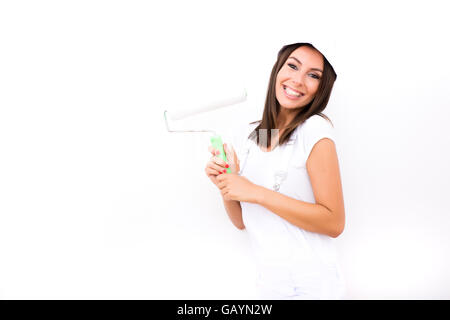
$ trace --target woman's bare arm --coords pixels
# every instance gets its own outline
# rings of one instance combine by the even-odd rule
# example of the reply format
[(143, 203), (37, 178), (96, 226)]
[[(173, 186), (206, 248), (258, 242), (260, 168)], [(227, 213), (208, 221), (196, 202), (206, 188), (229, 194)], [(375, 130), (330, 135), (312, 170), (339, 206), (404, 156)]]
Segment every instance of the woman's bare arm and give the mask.
[(241, 230), (245, 229), (245, 226), (243, 222), (242, 215), (242, 209), (239, 201), (231, 200), (225, 200), (223, 197), (224, 206), (231, 221), (235, 227)]
[(328, 235), (332, 237), (337, 237), (343, 232), (345, 223), (345, 213), (342, 189), (337, 156), (333, 140), (328, 139), (322, 139), (315, 145), (307, 162), (307, 168), (311, 183), (316, 203), (310, 203), (301, 201), (263, 187), (259, 186), (258, 198), (254, 202), (259, 204), (297, 226), (309, 231)]

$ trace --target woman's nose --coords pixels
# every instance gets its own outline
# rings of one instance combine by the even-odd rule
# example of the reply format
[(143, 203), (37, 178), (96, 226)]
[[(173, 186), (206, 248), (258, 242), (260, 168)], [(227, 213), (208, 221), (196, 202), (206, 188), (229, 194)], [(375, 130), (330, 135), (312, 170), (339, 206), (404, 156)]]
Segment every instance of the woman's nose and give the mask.
[(300, 72), (294, 76), (292, 80), (293, 80), (293, 85), (294, 83), (297, 87), (301, 87), (305, 85), (305, 78), (307, 75), (302, 72)]
[(293, 86), (294, 84), (297, 88), (305, 86), (304, 85), (303, 77), (301, 76), (299, 76), (293, 79), (292, 80)]

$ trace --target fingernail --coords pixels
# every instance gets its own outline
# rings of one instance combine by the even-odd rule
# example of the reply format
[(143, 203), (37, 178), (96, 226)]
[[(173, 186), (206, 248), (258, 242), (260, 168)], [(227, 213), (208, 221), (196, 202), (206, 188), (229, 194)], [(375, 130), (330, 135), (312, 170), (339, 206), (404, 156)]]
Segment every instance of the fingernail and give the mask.
[(226, 173), (226, 170), (224, 170), (223, 173)]
[(228, 168), (229, 168), (229, 165), (227, 163), (225, 167)]

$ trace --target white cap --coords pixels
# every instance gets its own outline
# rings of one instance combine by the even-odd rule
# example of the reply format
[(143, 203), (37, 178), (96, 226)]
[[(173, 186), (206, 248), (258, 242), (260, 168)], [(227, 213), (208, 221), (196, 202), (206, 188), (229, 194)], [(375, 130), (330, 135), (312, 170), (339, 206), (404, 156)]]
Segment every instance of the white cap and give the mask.
[(327, 60), (332, 66), (337, 75), (338, 71), (337, 58), (337, 47), (336, 40), (330, 38), (330, 34), (321, 36), (319, 35), (310, 35), (302, 36), (302, 32), (297, 32), (300, 34), (297, 36), (291, 36), (293, 35), (277, 37), (279, 38), (276, 42), (277, 46), (276, 51), (276, 55), (280, 51), (283, 46), (289, 45), (297, 43), (309, 43), (313, 45)]

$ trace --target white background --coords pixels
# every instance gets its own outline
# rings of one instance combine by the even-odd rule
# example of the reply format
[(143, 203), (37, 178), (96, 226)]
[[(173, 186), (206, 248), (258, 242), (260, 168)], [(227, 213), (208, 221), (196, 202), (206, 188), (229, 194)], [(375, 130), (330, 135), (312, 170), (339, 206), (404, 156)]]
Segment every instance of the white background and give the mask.
[(225, 130), (236, 123), (260, 119), (271, 69), (285, 38), (296, 41), (320, 39), (337, 45), (333, 56), (338, 78), (326, 113), (335, 124), (346, 211), (346, 230), (336, 241), (348, 288), (347, 299), (450, 299), (450, 222), (448, 200), (450, 185), (450, 122), (448, 19), (443, 1), (379, 1), (371, 3), (357, 1), (233, 1), (5, 1), (0, 3), (0, 299), (187, 299), (254, 298), (254, 268), (246, 232), (235, 229), (227, 218), (219, 192), (203, 173), (208, 157), (208, 135), (167, 133), (162, 112), (171, 105), (199, 98), (208, 90), (219, 90), (227, 83), (241, 83), (249, 89), (247, 102), (201, 116), (183, 124)]

